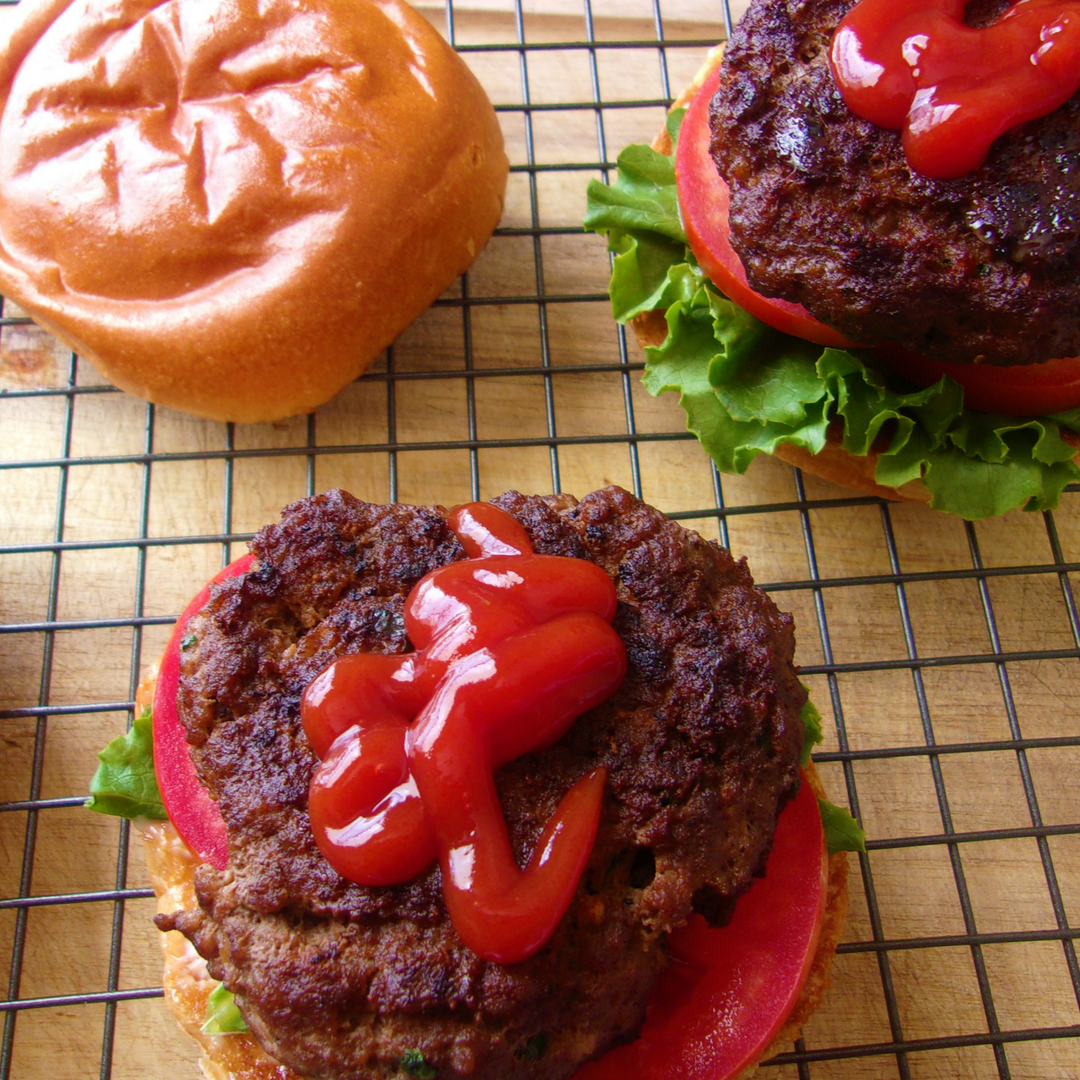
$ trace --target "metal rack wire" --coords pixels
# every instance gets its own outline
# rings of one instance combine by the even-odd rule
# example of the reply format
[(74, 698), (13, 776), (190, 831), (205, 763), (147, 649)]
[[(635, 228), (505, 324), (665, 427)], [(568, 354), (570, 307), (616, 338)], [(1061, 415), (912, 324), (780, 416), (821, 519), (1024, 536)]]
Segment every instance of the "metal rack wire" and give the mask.
[[(13, 336), (35, 332), (28, 320), (6, 308), (0, 318), (0, 457), (5, 513), (0, 539), (0, 883), (0, 950), (8, 957), (0, 1077), (166, 1075), (150, 1046), (136, 1068), (125, 1056), (144, 1019), (119, 1024), (122, 1009), (163, 994), (158, 985), (128, 977), (153, 895), (133, 858), (127, 823), (91, 838), (109, 848), (109, 872), (41, 875), (43, 854), (73, 829), (78, 843), (84, 791), (72, 747), (130, 719), (139, 675), (175, 618), (176, 600), (217, 558), (224, 562), (278, 506), (250, 505), (251, 469), (300, 496), (349, 471), (390, 500), (413, 497), (433, 469), (455, 487), (439, 501), (490, 496), (505, 461), (522, 459), (534, 491), (616, 473), (639, 495), (750, 557), (767, 589), (800, 614), (802, 670), (834, 727), (818, 763), (872, 835), (854, 883), (853, 915), (837, 958), (837, 986), (800, 1041), (768, 1064), (766, 1077), (1080, 1077), (1080, 970), (1075, 949), (1080, 908), (1080, 804), (1059, 781), (1080, 759), (1080, 626), (1073, 580), (1080, 568), (1080, 499), (1069, 489), (1059, 511), (982, 527), (845, 493), (772, 462), (736, 480), (710, 469), (674, 411), (651, 403), (637, 387), (638, 354), (613, 327), (592, 341), (590, 327), (609, 326), (604, 292), (576, 272), (577, 259), (606, 266), (602, 243), (589, 246), (546, 182), (583, 188), (587, 176), (609, 176), (625, 116), (648, 117), (638, 137), (647, 139), (686, 74), (732, 16), (726, 0), (709, 34), (677, 20), (680, 4), (654, 0), (631, 18), (608, 18), (593, 0), (547, 24), (520, 0), (487, 9), (488, 41), (474, 26), (475, 11), (447, 1), (444, 33), (484, 78), (488, 61), (517, 76), (517, 96), (488, 87), (508, 130), (518, 202), (491, 243), (511, 253), (486, 276), (480, 264), (428, 314), (429, 333), (398, 344), (337, 405), (262, 436), (229, 424), (190, 427), (152, 406), (134, 406), (71, 354), (51, 353), (56, 365), (27, 379), (12, 366), (24, 352)], [(545, 161), (535, 129), (551, 114), (594, 121), (595, 155)], [(187, 469), (209, 478), (217, 529), (167, 516), (174, 489), (160, 478)], [(133, 511), (94, 529), (80, 499), (94, 478), (122, 473)], [(492, 434), (490, 389), (500, 384), (529, 388), (536, 424), (527, 431)], [(78, 640), (127, 667), (113, 694), (86, 691), (95, 679), (69, 671)], [(65, 980), (63, 960), (80, 925), (107, 923), (94, 974)], [(612, 58), (641, 61), (655, 63), (657, 95), (605, 94)], [(591, 93), (570, 97), (535, 73), (550, 58), (578, 64)], [(601, 388), (622, 416), (583, 420), (567, 388)], [(76, 1048), (61, 1067), (35, 1047), (44, 1029), (35, 1016), (57, 1025)], [(434, 386), (461, 403), (449, 422), (429, 433), (430, 403), (414, 395)], [(934, 979), (964, 955), (970, 967), (970, 1001), (959, 1001)], [(81, 577), (69, 568), (93, 559), (105, 601), (72, 602)], [(49, 912), (93, 912), (89, 922), (62, 918), (51, 951), (33, 933)], [(928, 876), (941, 885), (932, 911), (919, 907)], [(1001, 963), (1010, 948), (1035, 948), (1031, 963)], [(975, 697), (958, 705), (947, 691), (955, 675)], [(170, 593), (160, 583), (179, 566), (190, 581)], [(51, 523), (24, 515), (35, 499), (51, 507)], [(362, 413), (375, 437), (349, 440)], [(501, 274), (528, 278), (521, 288), (502, 288)], [(1017, 894), (999, 907), (990, 902), (996, 889)], [(125, 433), (98, 446), (107, 425)], [(50, 978), (39, 978), (35, 966), (52, 962)], [(916, 896), (900, 900), (898, 880)]]

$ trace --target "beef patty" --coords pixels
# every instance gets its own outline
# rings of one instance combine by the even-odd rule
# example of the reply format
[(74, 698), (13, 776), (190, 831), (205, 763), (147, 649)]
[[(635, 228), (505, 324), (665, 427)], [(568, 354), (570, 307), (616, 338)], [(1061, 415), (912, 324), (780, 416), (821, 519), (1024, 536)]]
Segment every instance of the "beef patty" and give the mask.
[(183, 931), (235, 995), (253, 1033), (274, 1057), (302, 1075), (342, 1079), (387, 1076), (418, 1053), (441, 1076), (558, 1078), (639, 1026), (654, 977), (666, 961), (665, 935), (696, 908), (717, 922), (764, 865), (779, 809), (794, 790), (804, 731), (798, 715), (806, 696), (792, 668), (793, 625), (753, 583), (746, 564), (616, 487), (583, 498), (505, 495), (493, 501), (522, 522), (537, 552), (593, 560), (612, 576), (618, 590), (616, 628), (627, 648), (629, 672), (616, 696), (580, 718), (558, 744), (504, 766), (495, 776), (515, 853), (522, 864), (566, 789), (598, 765), (608, 772), (595, 848), (568, 912), (547, 944), (525, 962), (507, 966), (481, 960), (460, 943), (445, 913), (438, 864), (410, 883), (369, 889), (340, 878), (316, 849), (305, 808), (315, 759), (300, 725), (299, 700), (309, 681), (336, 657), (359, 650), (395, 654), (409, 649), (401, 615), (408, 591), (427, 572), (464, 556), (441, 508), (369, 505), (338, 491), (296, 502), (251, 542), (259, 568), (214, 587), (209, 603), (189, 626), (197, 642), (183, 653), (179, 706), (200, 779), (219, 803), (229, 834), (229, 865), (223, 873), (202, 865), (195, 876), (199, 907), (158, 918), (159, 927)]
[[(1080, 354), (1080, 94), (1053, 113), (1011, 130), (996, 140), (979, 170), (954, 180), (935, 181), (910, 170), (897, 132), (885, 130), (850, 114), (831, 75), (827, 57), (833, 32), (853, 0), (754, 0), (724, 52), (722, 81), (711, 108), (713, 158), (731, 188), (731, 236), (753, 286), (763, 294), (797, 302), (851, 340), (868, 345), (891, 342), (939, 360), (1023, 364)], [(988, 26), (1008, 7), (1008, 0), (975, 0), (965, 11), (971, 25)]]

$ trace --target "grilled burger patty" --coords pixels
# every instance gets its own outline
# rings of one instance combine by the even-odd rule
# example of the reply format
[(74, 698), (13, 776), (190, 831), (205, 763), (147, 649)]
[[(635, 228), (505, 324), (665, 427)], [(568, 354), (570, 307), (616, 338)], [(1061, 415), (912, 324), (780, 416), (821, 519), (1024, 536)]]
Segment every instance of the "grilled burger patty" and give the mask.
[[(855, 342), (867, 345), (891, 342), (934, 359), (1024, 365), (1080, 352), (1080, 94), (1050, 115), (1013, 129), (996, 141), (982, 167), (956, 180), (936, 181), (909, 170), (898, 132), (882, 129), (849, 113), (832, 78), (827, 57), (833, 32), (852, 0), (754, 0), (732, 37), (723, 59), (724, 76), (711, 108), (713, 160), (731, 188), (731, 236), (753, 287), (764, 294), (796, 302)], [(988, 26), (1009, 6), (1008, 0), (974, 0), (965, 13), (970, 25)]]
[(440, 508), (369, 505), (339, 491), (297, 502), (251, 543), (259, 569), (220, 584), (190, 628), (197, 642), (183, 653), (179, 705), (200, 779), (218, 801), (229, 832), (229, 866), (223, 873), (202, 865), (195, 876), (199, 907), (157, 918), (160, 928), (182, 930), (238, 999), (250, 1028), (271, 1054), (301, 1075), (364, 1078), (393, 1074), (408, 1052), (418, 1052), (444, 1076), (558, 1078), (640, 1025), (651, 984), (666, 960), (665, 934), (696, 909), (718, 922), (764, 864), (778, 811), (793, 792), (804, 734), (798, 713), (806, 697), (792, 669), (793, 625), (753, 583), (745, 564), (616, 487), (586, 497), (505, 495), (493, 501), (523, 523), (538, 553), (591, 559), (613, 576), (620, 601), (614, 625), (628, 650), (629, 674), (614, 698), (580, 718), (560, 743), (503, 767), (495, 776), (515, 853), (522, 865), (565, 790), (599, 764), (608, 769), (598, 841), (570, 909), (547, 944), (529, 959), (509, 967), (481, 960), (460, 943), (445, 913), (437, 864), (414, 881), (388, 888), (365, 888), (340, 878), (317, 851), (306, 813), (308, 784), (316, 761), (302, 731), (298, 702), (305, 687), (334, 657), (362, 650), (393, 654), (409, 649), (401, 616), (408, 591), (425, 573), (464, 555)]

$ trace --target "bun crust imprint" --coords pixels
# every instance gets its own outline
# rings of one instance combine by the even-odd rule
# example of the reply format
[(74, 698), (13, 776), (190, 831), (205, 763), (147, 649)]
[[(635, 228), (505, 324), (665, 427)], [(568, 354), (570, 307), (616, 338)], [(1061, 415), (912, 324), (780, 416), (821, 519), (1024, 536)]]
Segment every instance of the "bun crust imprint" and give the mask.
[[(781, 442), (772, 452), (772, 456), (827, 481), (865, 494), (896, 501), (930, 504), (931, 494), (922, 480), (913, 480), (897, 488), (883, 486), (874, 480), (878, 456), (874, 451), (862, 456), (850, 455), (841, 445), (842, 423), (834, 423), (829, 426), (826, 445), (816, 455), (801, 446)], [(630, 322), (640, 347), (660, 347), (666, 338), (668, 330), (663, 310), (651, 310), (638, 315)], [(686, 108), (712, 70), (721, 64), (724, 48), (722, 44), (711, 50), (705, 62), (693, 80), (673, 102), (671, 109)], [(673, 144), (665, 128), (651, 143), (653, 150), (669, 155), (673, 152)], [(1080, 463), (1080, 436), (1062, 427), (1060, 431), (1061, 438), (1078, 450), (1076, 460)]]
[(189, 0), (24, 0), (12, 38), (0, 50), (0, 290), (120, 387), (154, 402), (218, 420), (254, 422), (313, 410), (352, 380), (474, 260), (500, 218), (508, 164), (495, 111), (467, 66), (423, 18), (399, 0), (227, 0), (208, 6)]
[[(306, 872), (309, 831), (290, 824), (306, 793), (304, 747), (288, 748), (293, 699), (328, 657), (341, 651), (401, 649), (400, 595), (423, 570), (461, 557), (440, 508), (377, 507), (336, 492), (295, 504), (252, 542), (259, 569), (216, 586), (206, 607), (190, 624), (197, 640), (184, 657), (179, 709), (190, 734), (202, 711), (192, 703), (217, 700), (215, 731), (192, 750), (197, 770), (221, 806), (230, 833), (230, 865), (224, 876), (191, 864), (176, 873), (195, 884), (162, 899), (159, 927), (184, 933), (230, 988), (263, 1045), (303, 1076), (382, 1076), (412, 1047), (445, 1075), (564, 1077), (617, 1036), (630, 1036), (640, 1021), (651, 982), (664, 957), (649, 939), (682, 922), (692, 907), (724, 910), (763, 863), (779, 799), (790, 784), (761, 745), (765, 731), (776, 758), (799, 748), (792, 726), (802, 693), (790, 674), (790, 624), (752, 584), (744, 565), (616, 488), (575, 501), (564, 495), (541, 499), (509, 494), (495, 501), (520, 520), (539, 550), (590, 558), (615, 574), (622, 612), (616, 620), (632, 669), (617, 698), (582, 717), (560, 744), (501, 769), (497, 782), (512, 839), (544, 819), (569, 773), (588, 769), (595, 754), (606, 755), (609, 771), (608, 805), (584, 884), (561, 928), (539, 954), (513, 967), (485, 964), (462, 951), (430, 889), (436, 869), (396, 889), (360, 889), (325, 873), (319, 860)], [(812, 978), (791, 1023), (801, 1025), (823, 992), (846, 901), (844, 856), (831, 864), (829, 909)], [(538, 1029), (550, 1036), (541, 1060), (528, 1063), (512, 1051)], [(656, 855), (651, 881), (633, 878), (643, 843)], [(265, 703), (243, 718), (249, 686)], [(371, 960), (377, 965), (370, 976), (353, 978)], [(668, 566), (668, 576), (656, 577), (654, 559)], [(172, 933), (173, 954), (190, 957)], [(655, 801), (659, 783), (669, 798)]]

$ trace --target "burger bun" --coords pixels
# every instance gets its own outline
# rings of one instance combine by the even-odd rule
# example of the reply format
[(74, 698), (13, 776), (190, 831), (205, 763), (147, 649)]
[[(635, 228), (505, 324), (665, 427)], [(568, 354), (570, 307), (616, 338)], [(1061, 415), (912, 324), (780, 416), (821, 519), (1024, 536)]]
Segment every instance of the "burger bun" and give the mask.
[(255, 422), (309, 412), (350, 382), (472, 263), (501, 217), (508, 163), (496, 114), (474, 74), (425, 19), (400, 0), (225, 0), (209, 9), (191, 0), (169, 0), (148, 6), (136, 0), (23, 0), (12, 36), (0, 49), (0, 291), (124, 390), (169, 407), (222, 421)]

